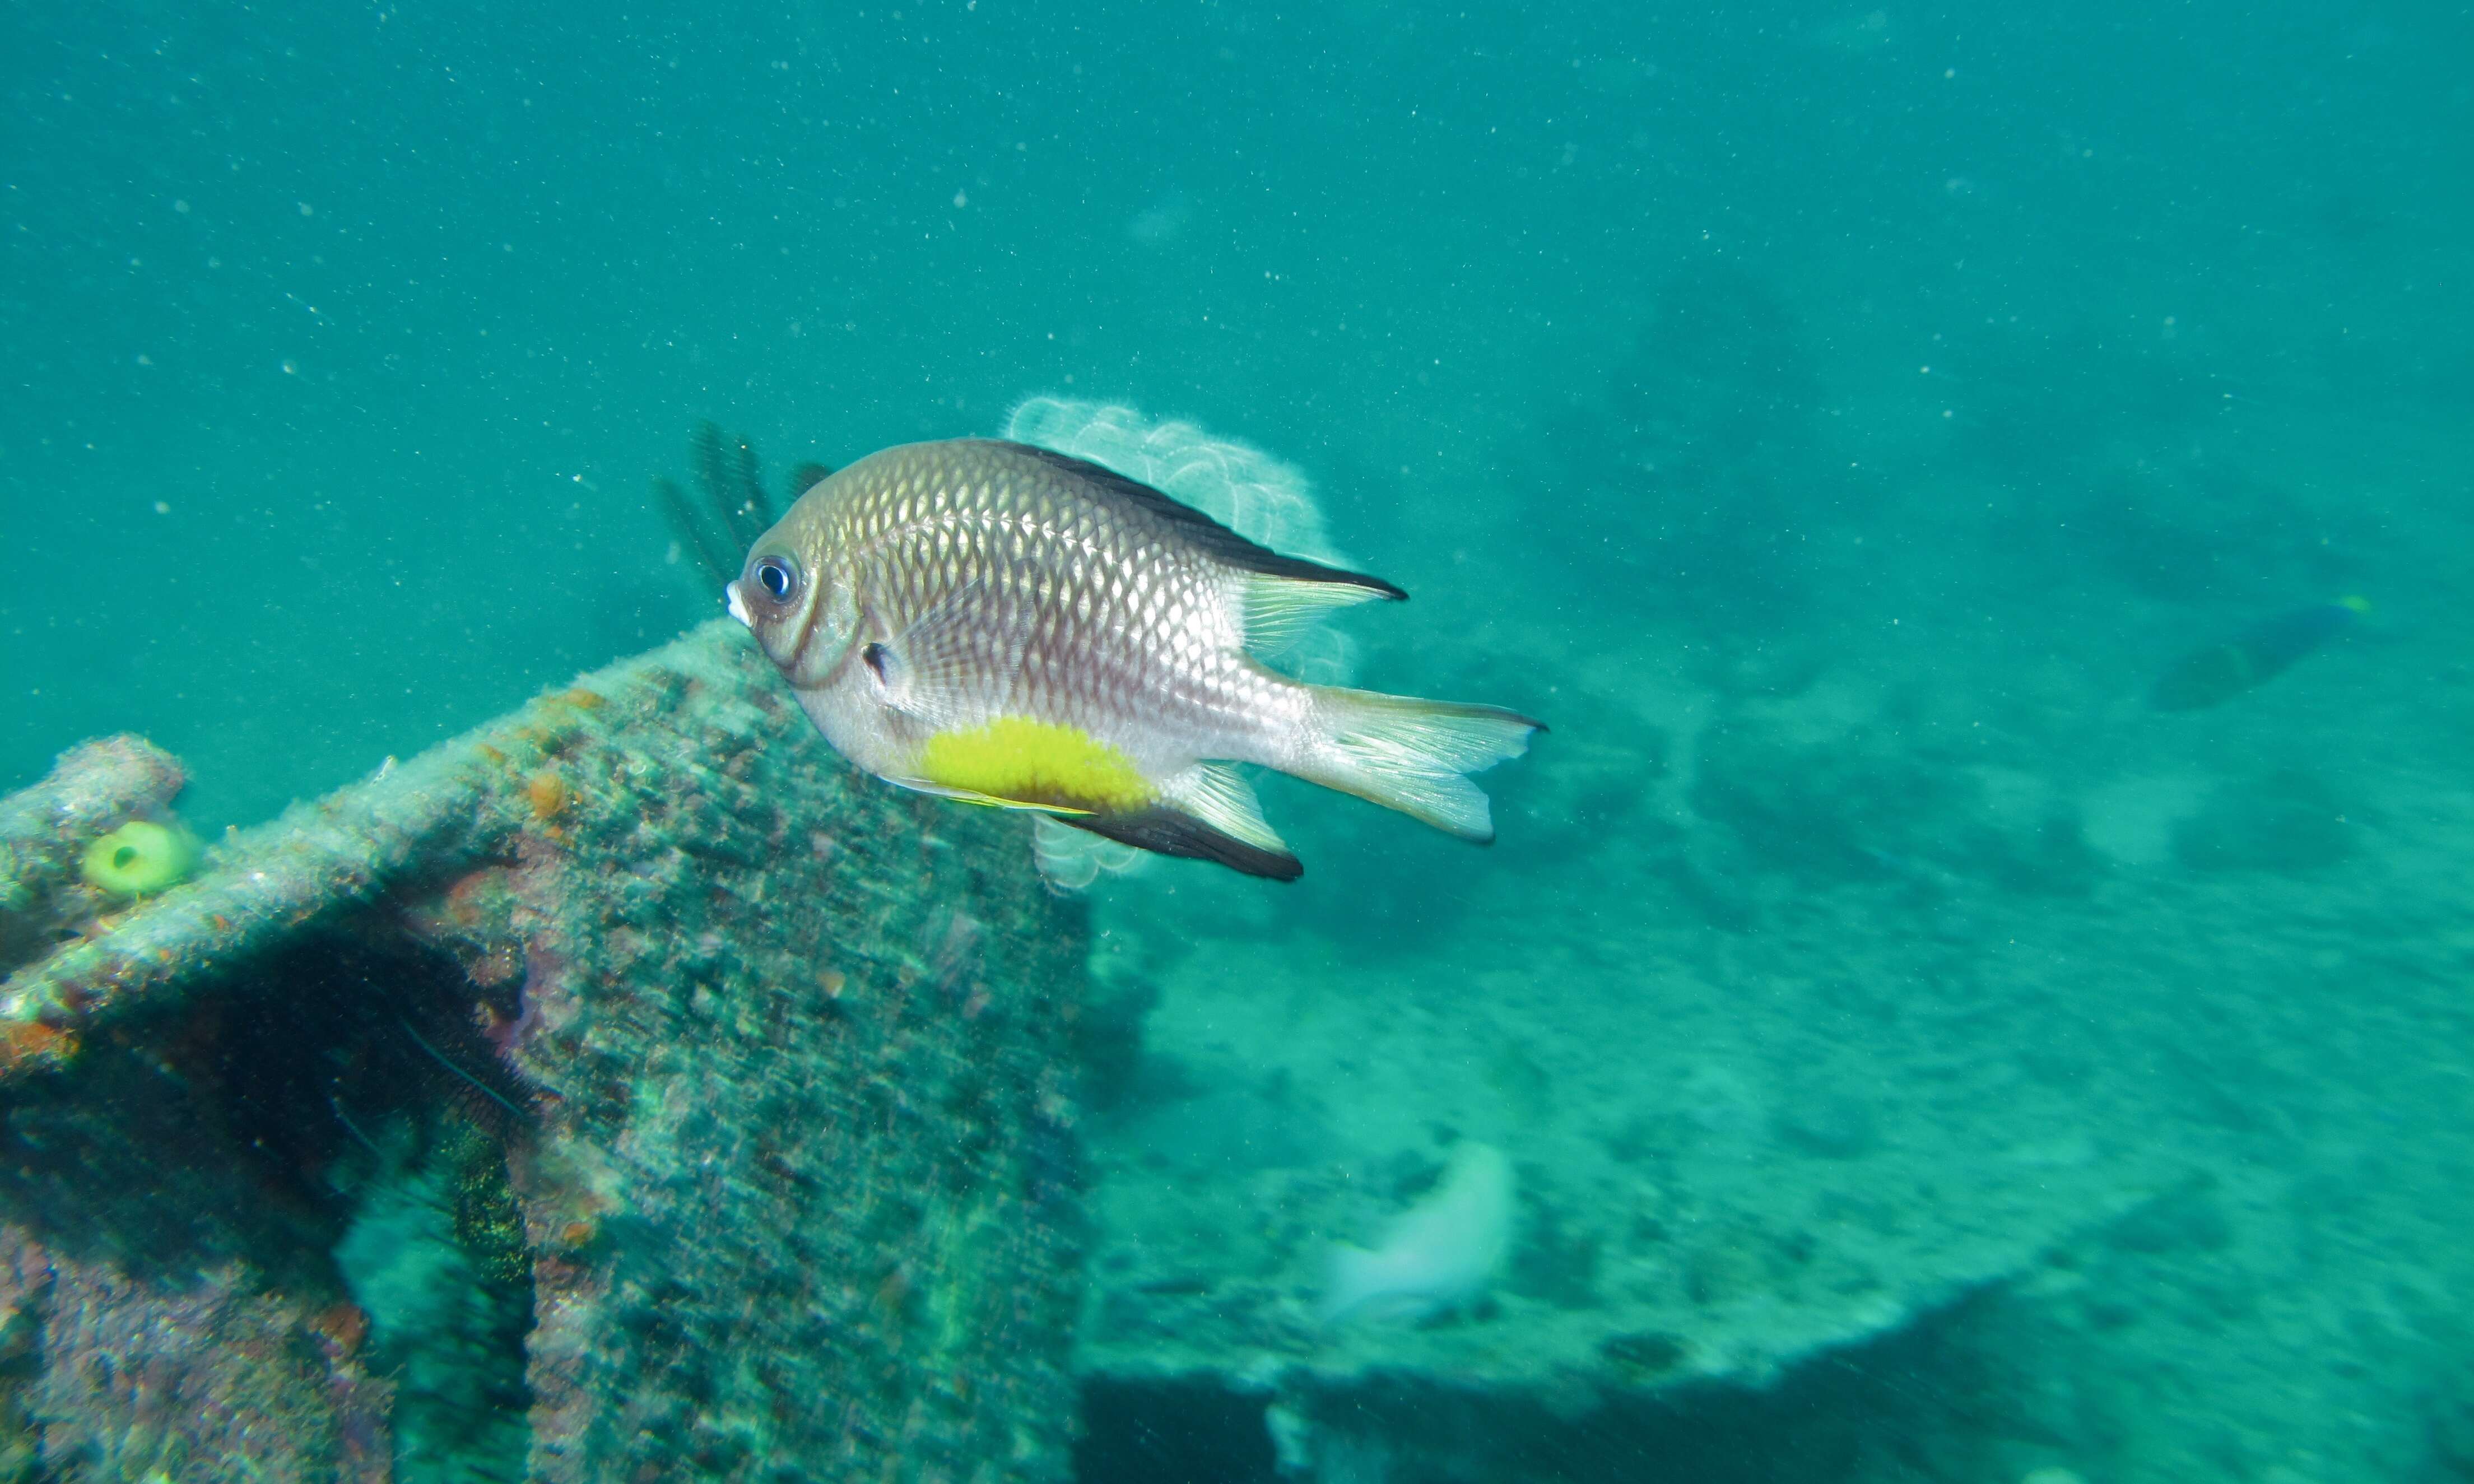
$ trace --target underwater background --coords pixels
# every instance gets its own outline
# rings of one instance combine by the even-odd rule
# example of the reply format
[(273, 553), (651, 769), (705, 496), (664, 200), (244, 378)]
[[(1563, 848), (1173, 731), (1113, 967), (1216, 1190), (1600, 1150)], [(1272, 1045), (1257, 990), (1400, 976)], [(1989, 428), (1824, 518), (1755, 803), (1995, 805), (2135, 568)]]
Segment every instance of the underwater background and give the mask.
[[(0, 13), (0, 789), (33, 782), (75, 740), (138, 730), (188, 763), (182, 815), (208, 836), (349, 782), (719, 611), (650, 494), (707, 419), (749, 439), (772, 475), (913, 439), (996, 433), (1031, 395), (1121, 402), (1272, 451), (1310, 476), (1334, 544), (1416, 600), (1342, 617), (1364, 685), (1517, 706), (1554, 730), (1490, 776), (1501, 839), (1479, 852), (1356, 804), (1267, 779), (1266, 806), (1310, 868), (1285, 889), (1167, 862), (1092, 887), (1093, 979), (1119, 1038), (1089, 1048), (1090, 1293), (1079, 1331), (1086, 1479), (2448, 1480), (2474, 1477), (2474, 1006), (2471, 558), (2474, 554), (2474, 17), (2444, 5), (1990, 8), (906, 3), (859, 7), (29, 6)], [(1331, 1244), (1374, 1241), (1481, 1146), (1504, 1152), (1518, 1192), (1510, 1252), (1482, 1302), (1417, 1322), (1317, 1319)], [(1368, 1386), (1358, 1423), (1293, 1415), (1262, 1382), (1268, 1355)], [(365, 1223), (339, 1261), (377, 1274), (386, 1235)]]

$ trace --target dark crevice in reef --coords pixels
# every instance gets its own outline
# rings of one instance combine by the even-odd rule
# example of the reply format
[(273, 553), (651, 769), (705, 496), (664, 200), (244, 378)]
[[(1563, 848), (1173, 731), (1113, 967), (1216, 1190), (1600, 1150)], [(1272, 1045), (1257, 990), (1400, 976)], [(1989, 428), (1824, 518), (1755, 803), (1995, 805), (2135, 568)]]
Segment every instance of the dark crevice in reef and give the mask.
[(1084, 1387), (1084, 1435), (1076, 1452), (1077, 1484), (1452, 1484), (1477, 1478), (1503, 1484), (1629, 1484), (1641, 1479), (1691, 1479), (1696, 1484), (1844, 1484), (1866, 1480), (2001, 1476), (1984, 1413), (1998, 1409), (2005, 1374), (1978, 1343), (1977, 1320), (2000, 1296), (1985, 1294), (1865, 1346), (1816, 1356), (1767, 1387), (1693, 1383), (1624, 1396), (1552, 1398), (1537, 1391), (1453, 1390), (1377, 1376), (1284, 1401), (1201, 1382), (1094, 1380)]
[[(532, 1257), (507, 1173), (506, 1145), (527, 1123), (524, 1095), (478, 1022), (512, 1018), (513, 1007), (478, 1002), (475, 987), (452, 960), (394, 938), (337, 937), (280, 991), (257, 1002), (278, 1017), (305, 991), (325, 1005), (334, 1031), (314, 1053), (251, 1086), (251, 1100), (279, 1127), (301, 1130), (326, 1157), (316, 1178), (345, 1208), (345, 1222), (331, 1252), (356, 1304), (367, 1316), (370, 1365), (397, 1387), (393, 1414), (399, 1480), (511, 1480), (522, 1476), (530, 1393), (525, 1381), (525, 1341), (533, 1323)], [(281, 1026), (265, 1023), (242, 1044), (280, 1045)]]
[(1206, 1382), (1135, 1383), (1095, 1380), (1084, 1386), (1082, 1403), (1083, 1432), (1075, 1448), (1075, 1476), (1079, 1484), (1254, 1484), (1274, 1479), (1274, 1451), (1264, 1423), (1265, 1398), (1236, 1393)]
[[(523, 1121), (521, 1092), (476, 1024), (476, 988), (453, 961), (376, 927), (347, 922), (226, 967), (214, 985), (170, 1012), (133, 1015), (91, 1039), (76, 1085), (34, 1089), (8, 1112), (0, 1192), (46, 1246), (176, 1281), (247, 1254), (258, 1291), (304, 1299), (324, 1342), (391, 1384), (399, 1480), (520, 1478), (527, 1406), (523, 1347), (532, 1323), (532, 1263), (506, 1172), (505, 1143)], [(108, 1122), (79, 1109), (110, 1108)]]

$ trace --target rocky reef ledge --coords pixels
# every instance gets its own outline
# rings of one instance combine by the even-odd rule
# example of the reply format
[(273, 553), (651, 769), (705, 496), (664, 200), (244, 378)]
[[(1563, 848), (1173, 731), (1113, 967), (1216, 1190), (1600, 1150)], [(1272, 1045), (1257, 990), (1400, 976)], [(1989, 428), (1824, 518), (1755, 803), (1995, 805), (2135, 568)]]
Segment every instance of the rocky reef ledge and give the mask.
[(992, 815), (940, 806), (854, 778), (815, 737), (734, 624), (714, 623), (208, 849), (195, 878), (128, 904), (72, 876), (67, 862), (109, 828), (167, 812), (178, 766), (127, 741), (64, 762), (52, 780), (0, 804), (16, 888), (0, 912), (0, 1477), (309, 1480), (407, 1477), (1033, 1479), (1062, 1475), (1077, 1401), (1069, 1356), (1083, 1243), (1069, 1040), (1088, 946), (1081, 910), (1042, 890), (1017, 833)]

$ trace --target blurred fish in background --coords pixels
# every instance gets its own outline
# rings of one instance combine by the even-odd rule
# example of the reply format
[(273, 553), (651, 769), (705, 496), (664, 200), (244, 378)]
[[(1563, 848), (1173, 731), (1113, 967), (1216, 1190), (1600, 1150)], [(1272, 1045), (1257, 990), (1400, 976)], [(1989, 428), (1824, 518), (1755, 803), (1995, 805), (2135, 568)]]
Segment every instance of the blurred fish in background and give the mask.
[(1193, 202), (1182, 191), (1171, 190), (1150, 202), (1127, 223), (1127, 237), (1143, 249), (1161, 249), (1173, 245), (1184, 235), (1195, 213)]
[(2185, 712), (2215, 708), (2267, 682), (2349, 629), (2370, 605), (2364, 597), (2349, 596), (2336, 601), (2301, 606), (2255, 622), (2226, 640), (2188, 653), (2166, 669), (2150, 690), (2150, 705), (2159, 712)]

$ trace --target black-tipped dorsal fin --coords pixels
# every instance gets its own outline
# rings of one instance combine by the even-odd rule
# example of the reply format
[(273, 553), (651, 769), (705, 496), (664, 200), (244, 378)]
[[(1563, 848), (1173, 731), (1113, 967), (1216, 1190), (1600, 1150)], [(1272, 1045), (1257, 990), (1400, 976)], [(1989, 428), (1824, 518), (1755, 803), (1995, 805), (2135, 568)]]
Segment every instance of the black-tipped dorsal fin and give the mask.
[(1247, 842), (1179, 810), (1162, 805), (1131, 813), (1061, 816), (1059, 821), (1140, 849), (1172, 856), (1214, 862), (1248, 875), (1284, 882), (1297, 880), (1303, 872), (1300, 861), (1284, 849), (1271, 849)]
[(1206, 515), (1160, 492), (1098, 464), (1031, 445), (987, 440), (995, 446), (1017, 451), (1085, 481), (1104, 497), (1124, 501), (1170, 523), (1178, 534), (1215, 558), (1246, 571), (1296, 581), (1347, 585), (1388, 599), (1406, 599), (1406, 591), (1384, 579), (1365, 573), (1350, 572), (1276, 552), (1235, 532)]
[(1277, 654), (1335, 609), (1387, 596), (1379, 592), (1344, 583), (1300, 581), (1255, 572), (1247, 576), (1243, 604), (1245, 646), (1260, 658)]

